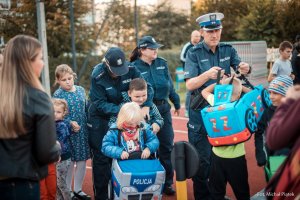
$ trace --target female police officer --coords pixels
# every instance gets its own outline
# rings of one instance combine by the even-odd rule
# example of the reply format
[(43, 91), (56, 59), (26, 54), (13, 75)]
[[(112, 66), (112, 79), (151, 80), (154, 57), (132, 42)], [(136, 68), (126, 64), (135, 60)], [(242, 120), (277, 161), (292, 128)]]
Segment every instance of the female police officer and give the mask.
[[(249, 65), (241, 61), (235, 49), (231, 45), (219, 43), (220, 41), (222, 29), (221, 21), (224, 16), (222, 13), (210, 13), (201, 16), (196, 20), (201, 27), (200, 32), (204, 40), (191, 48), (187, 55), (185, 66), (185, 76), (187, 89), (191, 91), (198, 91), (201, 95), (201, 90), (211, 84), (216, 82), (218, 70), (225, 70), (225, 74), (230, 74), (230, 66), (234, 67), (239, 66), (239, 71), (243, 74), (249, 73), (250, 69)], [(208, 178), (210, 163), (211, 147), (207, 139), (207, 135), (204, 127), (202, 123), (201, 115), (199, 113), (201, 106), (198, 108), (194, 108), (191, 101), (189, 112), (188, 133), (189, 142), (193, 144), (199, 153), (200, 163), (198, 173), (193, 178), (193, 184), (195, 200), (204, 199), (210, 199), (210, 194), (208, 188)]]
[(153, 101), (156, 105), (160, 113), (164, 120), (164, 125), (161, 129), (157, 134), (158, 138), (160, 142), (159, 151), (159, 158), (166, 171), (166, 180), (163, 192), (168, 195), (172, 195), (176, 193), (175, 192), (171, 185), (173, 184), (173, 176), (174, 174), (171, 162), (171, 153), (173, 145), (174, 139), (174, 134), (170, 110), (171, 107), (167, 100), (170, 99), (175, 107), (175, 114), (179, 115), (180, 104), (180, 100), (174, 89), (173, 84), (168, 68), (166, 60), (162, 58), (157, 57), (157, 49), (163, 45), (157, 43), (153, 37), (149, 36), (144, 36), (139, 40), (138, 45), (133, 51), (130, 60), (135, 67), (140, 70), (143, 76), (152, 86), (154, 90), (154, 94)]
[[(129, 88), (129, 84), (132, 79), (141, 77), (140, 72), (135, 67), (129, 66), (125, 59), (125, 54), (120, 48), (112, 47), (105, 53), (104, 62), (99, 64), (94, 67), (91, 77), (91, 85), (89, 93), (88, 118), (89, 142), (91, 149), (92, 161), (93, 179), (95, 200), (106, 200), (108, 197), (108, 193), (107, 188), (110, 177), (110, 159), (101, 153), (102, 140), (108, 129), (108, 124), (109, 118), (113, 115), (117, 115), (120, 109), (119, 104), (123, 101), (121, 92), (127, 92)], [(148, 97), (145, 103), (145, 107), (149, 109), (149, 107), (152, 103), (153, 95), (153, 90), (149, 84), (148, 86)]]

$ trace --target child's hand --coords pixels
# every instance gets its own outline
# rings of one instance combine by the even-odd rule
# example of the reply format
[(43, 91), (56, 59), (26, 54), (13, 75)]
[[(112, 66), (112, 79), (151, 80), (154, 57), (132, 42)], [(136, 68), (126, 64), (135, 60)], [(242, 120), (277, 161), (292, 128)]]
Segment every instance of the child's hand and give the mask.
[(148, 147), (144, 149), (141, 156), (141, 159), (147, 159), (150, 155), (150, 151)]
[(150, 120), (150, 116), (149, 112), (150, 108), (146, 106), (145, 106), (141, 109), (142, 111), (142, 113), (145, 119), (147, 116), (147, 120)]
[(290, 74), (290, 76), (292, 79), (293, 81), (295, 79), (295, 75), (294, 74)]
[(79, 132), (80, 128), (81, 128), (76, 121), (71, 121), (70, 123), (72, 127), (72, 130), (75, 132)]
[(160, 128), (160, 127), (157, 123), (153, 123), (152, 126), (153, 133), (155, 133), (155, 134), (159, 132)]
[(123, 160), (128, 159), (129, 155), (129, 153), (125, 151), (123, 151), (121, 155), (121, 159)]

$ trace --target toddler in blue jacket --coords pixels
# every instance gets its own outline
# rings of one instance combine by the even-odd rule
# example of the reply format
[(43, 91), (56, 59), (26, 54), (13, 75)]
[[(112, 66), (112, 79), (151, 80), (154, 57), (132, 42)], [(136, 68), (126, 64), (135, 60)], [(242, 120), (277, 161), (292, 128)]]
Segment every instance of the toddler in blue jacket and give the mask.
[(153, 153), (155, 153), (159, 146), (159, 142), (157, 136), (153, 132), (148, 124), (144, 122), (144, 118), (140, 107), (137, 103), (133, 102), (125, 103), (121, 108), (118, 115), (116, 123), (111, 126), (107, 133), (104, 137), (102, 145), (102, 152), (107, 156), (116, 159), (128, 159), (130, 153), (137, 151), (142, 151), (141, 158), (146, 159)]

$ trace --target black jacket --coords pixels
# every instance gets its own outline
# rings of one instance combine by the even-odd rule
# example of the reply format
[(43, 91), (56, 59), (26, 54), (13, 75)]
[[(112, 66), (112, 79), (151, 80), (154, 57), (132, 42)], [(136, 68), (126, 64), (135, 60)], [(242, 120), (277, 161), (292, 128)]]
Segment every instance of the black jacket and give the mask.
[(33, 180), (39, 180), (48, 175), (47, 165), (58, 160), (60, 153), (60, 145), (56, 143), (56, 135), (53, 106), (50, 99), (46, 93), (31, 87), (27, 87), (23, 103), (23, 109), (24, 121), (27, 133), (15, 139), (0, 139), (0, 178), (21, 178)]
[(271, 119), (274, 114), (276, 107), (275, 108), (272, 104), (270, 107), (266, 108), (259, 122), (258, 123), (258, 128), (255, 134), (255, 153), (258, 167), (259, 166), (263, 166), (266, 164), (269, 151), (268, 150), (266, 147), (265, 142), (265, 133), (269, 123)]

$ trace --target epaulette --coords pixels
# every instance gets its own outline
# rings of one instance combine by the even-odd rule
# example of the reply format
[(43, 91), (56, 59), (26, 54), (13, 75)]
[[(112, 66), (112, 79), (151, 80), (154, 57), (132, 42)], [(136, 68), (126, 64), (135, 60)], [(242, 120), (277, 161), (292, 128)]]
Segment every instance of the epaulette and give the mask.
[(202, 49), (204, 47), (202, 42), (199, 43), (195, 45), (196, 46), (191, 47), (189, 51), (196, 51), (198, 49)]
[(227, 46), (232, 47), (232, 45), (228, 43), (224, 42), (219, 43), (219, 46)]
[(166, 62), (168, 61), (164, 58), (162, 57), (158, 57), (156, 58), (164, 61)]
[[(99, 66), (100, 70), (99, 68), (98, 75), (94, 78), (97, 80), (99, 80), (105, 73), (105, 71), (103, 67), (101, 69), (100, 67), (102, 66)], [(97, 66), (96, 65), (96, 67), (97, 67)]]

